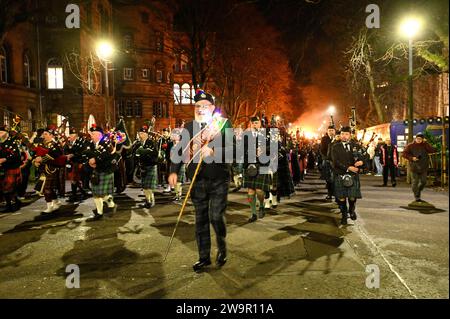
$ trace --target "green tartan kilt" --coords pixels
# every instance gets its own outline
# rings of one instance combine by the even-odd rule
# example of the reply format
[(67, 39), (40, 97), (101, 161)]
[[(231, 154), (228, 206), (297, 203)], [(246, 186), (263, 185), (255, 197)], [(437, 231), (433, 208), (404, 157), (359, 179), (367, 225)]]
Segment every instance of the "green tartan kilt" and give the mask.
[(156, 189), (157, 187), (158, 174), (157, 169), (157, 165), (152, 165), (154, 166), (148, 166), (144, 168), (141, 168), (141, 184), (143, 189)]
[(247, 176), (247, 172), (245, 172), (244, 177), (244, 181), (243, 186), (244, 188), (255, 189), (260, 189), (264, 191), (270, 191), (272, 184), (272, 176), (268, 174), (259, 174), (254, 177)]
[(334, 184), (334, 194), (337, 199), (346, 198), (362, 198), (361, 191), (361, 187), (360, 182), (359, 175), (354, 175), (352, 176), (353, 180), (353, 184), (351, 187), (347, 187), (343, 185), (343, 182), (342, 175), (333, 174)]
[(97, 172), (96, 170), (95, 174), (97, 174), (99, 182), (97, 185), (92, 184), (91, 187), (92, 191), (92, 195), (96, 197), (103, 197), (107, 195), (112, 195), (114, 191), (114, 173), (109, 173)]
[(178, 183), (184, 183), (185, 181), (185, 173), (186, 171), (185, 164), (182, 164), (178, 173), (177, 180)]

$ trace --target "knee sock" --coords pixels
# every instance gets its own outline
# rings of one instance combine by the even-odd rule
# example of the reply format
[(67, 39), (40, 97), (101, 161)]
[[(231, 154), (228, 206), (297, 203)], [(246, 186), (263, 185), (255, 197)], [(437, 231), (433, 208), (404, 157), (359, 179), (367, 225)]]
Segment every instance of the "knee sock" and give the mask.
[(103, 214), (103, 198), (96, 197), (92, 200), (94, 200), (94, 203), (96, 207), (97, 211), (98, 214), (101, 215)]
[(151, 189), (144, 189), (144, 191), (143, 189), (146, 201), (151, 202), (152, 202), (152, 197), (153, 193)]
[(248, 202), (249, 202), (252, 214), (252, 215), (256, 215), (256, 194), (248, 194)]

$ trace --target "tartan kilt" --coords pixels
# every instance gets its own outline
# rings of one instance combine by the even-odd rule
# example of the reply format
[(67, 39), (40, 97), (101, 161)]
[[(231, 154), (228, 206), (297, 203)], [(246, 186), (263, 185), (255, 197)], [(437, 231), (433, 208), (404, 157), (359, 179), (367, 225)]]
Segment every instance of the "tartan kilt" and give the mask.
[(246, 172), (245, 170), (243, 187), (245, 188), (256, 189), (260, 189), (264, 191), (270, 191), (272, 184), (272, 176), (268, 174), (258, 174), (254, 177), (251, 177), (247, 175), (247, 170)]
[(95, 197), (103, 197), (107, 195), (112, 195), (114, 191), (114, 174), (113, 172), (107, 173), (95, 171), (94, 172), (98, 177), (98, 181), (99, 181), (97, 185), (95, 185), (91, 183), (92, 195)]
[(342, 175), (334, 174), (334, 194), (337, 199), (344, 198), (362, 198), (361, 191), (359, 175), (352, 175), (353, 180), (353, 184), (351, 187), (347, 187), (343, 185), (343, 182)]
[(145, 168), (141, 168), (141, 184), (143, 189), (156, 189), (157, 187), (158, 173), (157, 169), (157, 165), (152, 165), (154, 166), (146, 166)]
[(185, 181), (185, 176), (186, 168), (185, 164), (182, 164), (178, 173), (177, 179), (177, 183), (184, 183)]
[(20, 167), (15, 169), (8, 169), (5, 171), (5, 175), (1, 178), (0, 179), (0, 191), (3, 193), (14, 193), (17, 189), (21, 182), (21, 171)]
[(67, 173), (69, 181), (75, 181), (73, 182), (81, 181), (82, 168), (82, 164), (78, 163), (72, 163), (71, 166), (71, 170)]
[[(60, 169), (56, 167), (49, 167), (48, 170), (50, 171), (41, 171), (40, 177), (41, 177), (45, 176), (45, 180), (43, 188), (43, 191), (47, 190), (48, 191), (52, 191), (59, 188)], [(36, 191), (40, 191), (42, 184), (38, 183), (40, 188)]]

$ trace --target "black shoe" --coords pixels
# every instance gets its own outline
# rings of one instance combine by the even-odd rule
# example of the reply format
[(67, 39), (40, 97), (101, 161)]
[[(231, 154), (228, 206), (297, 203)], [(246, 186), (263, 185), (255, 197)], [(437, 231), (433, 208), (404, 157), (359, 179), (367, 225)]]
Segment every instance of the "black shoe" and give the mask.
[(151, 208), (151, 206), (150, 202), (146, 200), (144, 203), (145, 204), (140, 204), (139, 207), (149, 209)]
[(200, 271), (204, 268), (209, 265), (211, 265), (211, 260), (209, 259), (203, 259), (205, 260), (200, 259), (200, 260), (196, 262), (193, 266), (193, 270), (196, 272), (198, 272)]
[(226, 262), (227, 261), (226, 252), (219, 252), (216, 259), (216, 264), (218, 267), (222, 267)]
[(8, 204), (6, 205), (4, 210), (0, 211), (0, 213), (6, 213), (13, 212), (14, 210), (12, 205), (10, 204)]
[(355, 211), (351, 211), (349, 214), (349, 215), (352, 220), (356, 220), (357, 218), (356, 212)]
[(249, 223), (253, 222), (257, 220), (257, 216), (253, 214), (252, 215), (248, 220)]
[(394, 182), (392, 185), (392, 187), (396, 187), (397, 184)]
[(262, 206), (263, 207), (259, 209), (258, 217), (261, 219), (264, 218), (265, 214), (264, 207)]
[(388, 186), (386, 185), (388, 184), (384, 184), (380, 186), (385, 187)]
[(332, 200), (333, 197), (329, 195), (327, 197), (326, 195), (326, 200)]
[(94, 216), (91, 217), (86, 220), (88, 222), (96, 221), (101, 219), (103, 218), (103, 214), (98, 214), (96, 209), (95, 211), (94, 209), (93, 214), (94, 212)]
[(69, 203), (73, 203), (77, 201), (76, 197), (74, 196), (70, 196), (66, 201)]

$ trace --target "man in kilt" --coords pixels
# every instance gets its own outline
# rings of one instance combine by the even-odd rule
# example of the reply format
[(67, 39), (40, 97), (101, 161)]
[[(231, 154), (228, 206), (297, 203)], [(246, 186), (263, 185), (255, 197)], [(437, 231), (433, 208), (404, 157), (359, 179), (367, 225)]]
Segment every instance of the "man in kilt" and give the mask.
[(158, 149), (154, 139), (149, 138), (148, 126), (144, 126), (139, 131), (139, 140), (135, 156), (136, 161), (139, 163), (141, 175), (141, 184), (145, 197), (144, 204), (140, 207), (147, 208), (151, 208), (155, 206), (155, 199), (153, 191), (157, 188), (158, 170), (157, 172), (158, 162)]
[[(270, 165), (268, 164), (263, 164), (259, 162), (258, 158), (261, 154), (261, 148), (257, 146), (264, 142), (266, 145), (270, 142), (270, 136), (267, 136), (265, 129), (261, 129), (261, 120), (257, 116), (250, 118), (250, 129), (251, 135), (247, 137), (253, 137), (257, 144), (258, 145), (250, 145), (244, 141), (245, 156), (244, 163), (245, 172), (244, 175), (244, 187), (248, 189), (248, 200), (251, 210), (251, 216), (247, 222), (252, 222), (256, 221), (258, 217), (262, 219), (265, 215), (264, 208), (265, 194), (271, 190), (272, 182), (272, 176), (269, 174), (264, 174), (260, 173), (260, 168), (265, 165)], [(249, 154), (251, 154), (249, 147), (253, 147), (256, 146), (256, 159), (249, 158)], [(256, 206), (256, 198), (258, 198), (259, 204), (259, 212), (257, 217)]]
[(75, 128), (71, 128), (68, 139), (68, 143), (65, 144), (64, 148), (64, 152), (67, 156), (68, 161), (68, 176), (71, 182), (71, 195), (67, 201), (68, 202), (75, 202), (77, 199), (77, 189), (81, 191), (82, 199), (87, 199), (87, 194), (82, 185), (82, 174), (83, 164), (82, 154), (86, 145), (86, 141), (80, 136)]
[(43, 130), (42, 137), (43, 141), (42, 145), (35, 148), (35, 157), (33, 161), (34, 165), (38, 167), (39, 175), (39, 180), (43, 183), (39, 183), (40, 187), (39, 191), (44, 195), (47, 205), (47, 209), (42, 212), (45, 213), (52, 213), (60, 208), (61, 204), (57, 198), (57, 191), (60, 185), (60, 169), (65, 166), (66, 158), (64, 155), (59, 143), (55, 139), (57, 135), (55, 126), (52, 125)]
[[(172, 148), (171, 157), (171, 165), (169, 179), (169, 185), (176, 186), (182, 163), (186, 163), (186, 174), (189, 179), (193, 179), (201, 153), (203, 160), (191, 190), (191, 198), (195, 208), (195, 228), (199, 259), (193, 266), (194, 271), (198, 272), (211, 264), (210, 254), (211, 245), (210, 223), (215, 231), (218, 251), (215, 264), (220, 267), (226, 263), (227, 259), (226, 236), (227, 232), (224, 214), (226, 210), (230, 176), (230, 166), (224, 160), (225, 152), (217, 151), (223, 158), (216, 158), (215, 147), (221, 141), (222, 148), (233, 143), (233, 134), (230, 121), (222, 118), (218, 121), (221, 125), (214, 125), (213, 114), (215, 110), (214, 99), (212, 95), (199, 90), (194, 97), (195, 105), (195, 120), (186, 124), (181, 135), (180, 147)], [(185, 155), (189, 153), (191, 161), (180, 160), (179, 155), (183, 156), (184, 145), (187, 145)]]
[[(18, 144), (13, 141), (10, 137), (6, 126), (2, 125), (0, 128), (0, 195), (3, 195), (6, 202), (6, 208), (1, 212), (10, 212), (17, 211), (20, 207), (21, 203), (17, 197), (17, 189), (21, 182), (21, 156)], [(11, 203), (14, 199), (14, 205)]]
[(355, 211), (356, 201), (358, 198), (362, 198), (361, 194), (360, 185), (359, 173), (363, 168), (367, 159), (367, 154), (358, 144), (351, 140), (351, 130), (348, 126), (341, 129), (340, 137), (341, 141), (333, 145), (331, 149), (331, 160), (334, 173), (334, 194), (337, 203), (342, 214), (341, 223), (342, 225), (346, 225), (348, 216), (353, 220), (358, 219)]
[(109, 208), (115, 208), (116, 206), (113, 200), (114, 184), (114, 171), (117, 167), (116, 160), (114, 154), (114, 150), (111, 143), (103, 133), (103, 129), (94, 125), (90, 129), (91, 142), (85, 151), (85, 155), (88, 159), (88, 165), (94, 169), (91, 178), (91, 186), (93, 198), (96, 209), (94, 211), (94, 215), (89, 221), (97, 220), (103, 218), (103, 203), (105, 202)]

